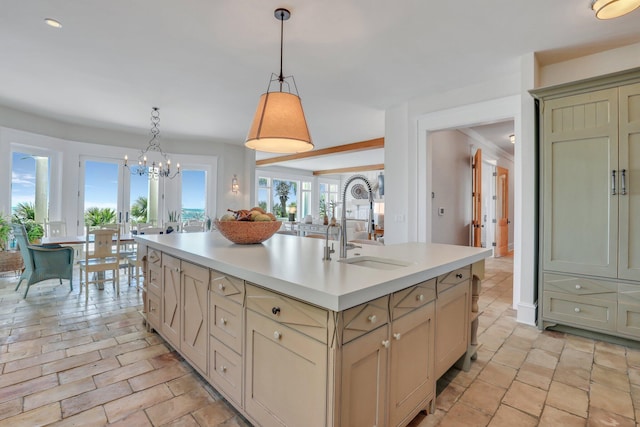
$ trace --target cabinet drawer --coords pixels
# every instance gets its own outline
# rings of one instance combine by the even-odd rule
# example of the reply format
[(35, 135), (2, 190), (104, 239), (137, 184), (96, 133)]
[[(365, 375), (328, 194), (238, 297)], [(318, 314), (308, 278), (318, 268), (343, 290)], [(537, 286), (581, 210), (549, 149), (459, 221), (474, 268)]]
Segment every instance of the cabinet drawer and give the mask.
[(215, 338), (210, 338), (209, 365), (210, 378), (213, 384), (229, 398), (240, 406), (242, 394), (242, 367), (241, 356), (235, 353)]
[(147, 262), (151, 265), (156, 265), (159, 267), (161, 264), (161, 252), (157, 250), (150, 248), (148, 248), (147, 257)]
[(324, 343), (327, 343), (328, 311), (265, 289), (247, 283), (246, 287), (247, 303), (247, 308), (251, 309), (275, 321), (290, 327), (314, 338)]
[(618, 302), (633, 305), (640, 305), (640, 285), (618, 284)]
[(601, 299), (616, 299), (616, 293), (619, 285), (615, 283), (581, 277), (550, 273), (544, 273), (544, 290), (575, 295), (592, 296)]
[(543, 316), (547, 319), (571, 323), (578, 326), (586, 326), (600, 329), (601, 330), (613, 331), (616, 327), (616, 311), (617, 301), (608, 299), (596, 298), (589, 296), (574, 295), (550, 291), (544, 291), (543, 304)]
[(148, 310), (146, 314), (147, 318), (147, 322), (155, 329), (159, 329), (160, 323), (160, 298), (158, 295), (149, 292), (147, 295), (147, 310)]
[(148, 267), (147, 280), (145, 284), (147, 289), (149, 293), (155, 293), (158, 297), (161, 293), (161, 280), (162, 270), (160, 265), (153, 265), (149, 264)]
[(223, 296), (221, 296), (212, 291), (209, 293), (210, 297), (210, 303), (209, 328), (210, 334), (228, 346), (238, 354), (242, 354), (242, 306), (234, 302)]
[(471, 276), (471, 266), (467, 266), (462, 268), (457, 269), (450, 272), (442, 275), (437, 278), (437, 293), (438, 295), (443, 292), (452, 287), (460, 283), (470, 280)]
[(410, 312), (414, 309), (425, 305), (436, 298), (436, 279), (431, 279), (431, 280), (424, 282), (403, 290), (394, 293), (391, 298), (392, 314), (392, 319), (396, 319)]
[(240, 304), (243, 303), (245, 291), (244, 288), (244, 281), (238, 278), (215, 270), (211, 270), (210, 290), (217, 294), (230, 299)]
[(388, 323), (388, 309), (389, 297), (385, 296), (375, 300), (356, 306), (346, 310), (342, 313), (342, 343), (346, 343), (365, 334), (370, 331)]

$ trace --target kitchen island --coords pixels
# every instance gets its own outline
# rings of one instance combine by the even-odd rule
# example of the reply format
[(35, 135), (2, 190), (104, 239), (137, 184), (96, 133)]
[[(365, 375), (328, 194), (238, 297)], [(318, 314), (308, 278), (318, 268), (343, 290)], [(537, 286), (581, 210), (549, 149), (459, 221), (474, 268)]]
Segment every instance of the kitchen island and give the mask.
[(136, 237), (140, 259), (145, 259), (145, 312), (148, 325), (154, 329), (243, 414), (257, 426), (299, 426), (406, 425), (419, 411), (428, 409), (435, 398), (435, 380), (458, 361), (467, 365), (475, 347), (472, 324), (477, 323), (472, 296), (483, 274), (484, 259), (491, 254), (491, 250), (448, 245), (412, 243), (383, 246), (365, 246), (350, 251), (347, 262), (342, 262), (335, 253), (330, 261), (322, 261), (324, 241), (278, 234), (259, 245), (234, 245), (215, 232), (140, 236)]

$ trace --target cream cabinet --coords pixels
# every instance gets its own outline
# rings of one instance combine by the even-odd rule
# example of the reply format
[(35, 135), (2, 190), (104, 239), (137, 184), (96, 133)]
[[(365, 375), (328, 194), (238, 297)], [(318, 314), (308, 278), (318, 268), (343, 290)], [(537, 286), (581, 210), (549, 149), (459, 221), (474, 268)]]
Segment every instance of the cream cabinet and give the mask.
[(633, 286), (640, 286), (640, 200), (640, 134), (640, 69), (580, 82), (532, 91), (533, 95), (540, 100), (541, 130), (540, 156), (541, 160), (540, 231), (541, 264), (539, 277), (542, 310), (539, 314), (542, 328), (558, 323), (633, 338), (640, 338), (634, 303), (629, 304), (625, 296), (634, 294)]
[(245, 377), (245, 409), (248, 415), (262, 426), (327, 426), (327, 364), (328, 352), (326, 343), (328, 319), (327, 311), (251, 285), (247, 285)]
[(436, 378), (440, 377), (466, 353), (470, 342), (470, 313), (471, 297), (470, 266), (438, 277), (437, 282), (437, 298), (435, 304), (436, 329), (435, 334), (435, 370)]
[(542, 310), (539, 314), (542, 327), (562, 324), (630, 338), (640, 338), (640, 321), (636, 302), (633, 296), (640, 285), (640, 199), (640, 133), (640, 69), (552, 88), (535, 90), (531, 93), (540, 100), (541, 124), (541, 197), (540, 235), (541, 261), (539, 279)]
[(177, 349), (202, 373), (207, 373), (208, 322), (207, 293), (209, 278), (209, 270), (203, 267), (186, 262), (166, 254), (162, 254), (162, 286), (160, 302), (161, 310), (160, 331), (165, 339)]
[(435, 397), (435, 373), (434, 369), (435, 351), (435, 312), (436, 278), (408, 289), (392, 294), (392, 320), (390, 342), (389, 384), (389, 426), (399, 426), (408, 424), (418, 412), (428, 409), (430, 403)]
[(146, 315), (147, 327), (160, 331), (160, 304), (162, 281), (161, 252), (151, 248), (147, 248), (146, 257), (146, 268), (143, 292), (143, 297), (146, 302), (144, 309)]

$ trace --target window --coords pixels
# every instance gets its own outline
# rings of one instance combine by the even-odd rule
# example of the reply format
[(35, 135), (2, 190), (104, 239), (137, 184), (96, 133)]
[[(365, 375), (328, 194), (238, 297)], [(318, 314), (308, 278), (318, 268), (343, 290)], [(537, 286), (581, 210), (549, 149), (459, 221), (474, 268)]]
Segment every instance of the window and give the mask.
[[(267, 176), (263, 175), (257, 177), (257, 195), (256, 195), (258, 206), (268, 212), (272, 212), (276, 217), (290, 219), (299, 220), (305, 216), (314, 213), (311, 203), (312, 197), (312, 181), (306, 181), (302, 179), (295, 179), (298, 177), (276, 176)], [(293, 216), (289, 215), (293, 212)]]
[(272, 212), (271, 201), (271, 179), (267, 177), (258, 177), (258, 187), (257, 196), (258, 206), (267, 212)]
[(340, 187), (338, 181), (327, 181), (319, 182), (319, 214), (330, 217), (334, 214), (331, 209), (331, 202), (336, 203), (340, 200), (339, 191)]
[(312, 194), (312, 182), (308, 181), (301, 182), (301, 187), (300, 202), (297, 210), (299, 217), (297, 218), (303, 219), (307, 215), (313, 215), (314, 211), (311, 206)]
[[(48, 207), (48, 158), (39, 158), (30, 154), (19, 152), (12, 152), (12, 173), (11, 198), (12, 214), (17, 214), (24, 219), (35, 219), (35, 214), (36, 210), (40, 211), (44, 213), (44, 217), (38, 219), (42, 220), (47, 215)], [(45, 188), (40, 188), (41, 181), (37, 181), (36, 176), (43, 172), (47, 174), (44, 184), (46, 184)], [(46, 163), (43, 165), (41, 160), (35, 159), (47, 159)], [(38, 210), (36, 207), (36, 201), (38, 206)], [(44, 171), (41, 170), (44, 165)]]
[(198, 220), (204, 220), (206, 216), (207, 196), (206, 186), (207, 178), (206, 170), (187, 170), (183, 169), (181, 172), (181, 180), (182, 184), (181, 221)]

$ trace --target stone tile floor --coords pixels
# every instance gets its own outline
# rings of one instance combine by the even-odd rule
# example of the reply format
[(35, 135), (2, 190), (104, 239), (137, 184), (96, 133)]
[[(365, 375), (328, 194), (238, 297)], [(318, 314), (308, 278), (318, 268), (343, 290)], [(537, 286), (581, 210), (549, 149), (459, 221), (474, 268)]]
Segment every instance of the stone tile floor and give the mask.
[[(146, 332), (138, 311), (141, 307), (141, 295), (134, 286), (121, 285), (121, 297), (116, 299), (110, 286), (103, 291), (90, 290), (90, 303), (86, 306), (76, 283), (71, 294), (66, 280), (62, 286), (54, 280), (32, 286), (27, 299), (22, 299), (23, 291), (14, 292), (17, 279), (11, 274), (0, 275), (0, 426), (188, 426), (248, 426), (247, 422), (155, 334)], [(556, 332), (541, 332), (534, 327), (516, 323), (512, 302), (512, 257), (488, 260), (479, 303), (481, 309), (478, 359), (467, 373), (453, 368), (437, 382), (436, 413), (427, 416), (420, 414), (410, 423), (411, 427), (444, 426), (634, 426), (640, 418), (640, 350)]]

